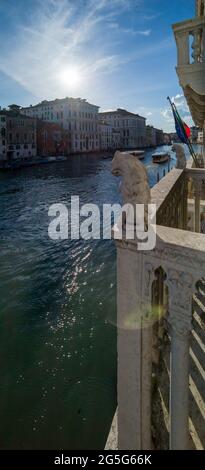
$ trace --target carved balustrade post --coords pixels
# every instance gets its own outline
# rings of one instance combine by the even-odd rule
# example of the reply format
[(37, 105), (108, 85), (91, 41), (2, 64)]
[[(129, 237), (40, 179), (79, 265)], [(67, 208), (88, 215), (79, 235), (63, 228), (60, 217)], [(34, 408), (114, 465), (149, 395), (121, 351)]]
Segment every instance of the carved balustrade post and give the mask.
[(200, 233), (201, 231), (200, 211), (201, 193), (201, 180), (196, 177), (195, 176), (193, 183), (194, 181), (194, 189), (195, 207), (194, 213), (195, 215), (195, 228), (194, 226), (195, 232)]
[(190, 333), (192, 328), (192, 297), (194, 290), (194, 281), (191, 274), (183, 272), (179, 272), (171, 269), (168, 273), (168, 278), (167, 282), (169, 289), (169, 310), (168, 323), (170, 328), (171, 344), (170, 373), (170, 450), (185, 450), (189, 448), (189, 360)]
[(192, 48), (193, 52), (192, 53), (192, 57), (195, 63), (201, 62), (202, 58), (201, 51), (202, 53), (202, 30), (201, 28), (197, 28), (192, 32), (193, 38)]
[(179, 67), (185, 65), (189, 65), (190, 61), (189, 54), (189, 32), (187, 31), (185, 32), (177, 32), (176, 37), (177, 46), (178, 64)]
[(179, 227), (185, 230), (187, 229), (187, 225), (188, 207), (188, 183), (187, 179), (185, 179), (183, 195), (182, 202), (182, 225), (183, 226)]

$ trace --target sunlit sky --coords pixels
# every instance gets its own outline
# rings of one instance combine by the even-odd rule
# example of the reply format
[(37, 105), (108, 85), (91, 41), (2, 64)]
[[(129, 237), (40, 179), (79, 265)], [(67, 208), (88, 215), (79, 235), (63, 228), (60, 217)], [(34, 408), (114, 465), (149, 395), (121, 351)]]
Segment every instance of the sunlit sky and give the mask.
[(0, 105), (5, 106), (14, 103), (24, 106), (37, 103), (43, 99), (51, 99), (69, 96), (86, 98), (89, 102), (99, 105), (101, 111), (121, 107), (145, 116), (149, 122), (168, 131), (173, 129), (173, 121), (167, 105), (167, 94), (174, 98), (187, 122), (191, 123), (187, 107), (185, 103), (175, 70), (176, 60), (176, 46), (172, 31), (171, 24), (194, 16), (195, 0), (0, 0), (0, 41), (1, 45), (0, 62)]

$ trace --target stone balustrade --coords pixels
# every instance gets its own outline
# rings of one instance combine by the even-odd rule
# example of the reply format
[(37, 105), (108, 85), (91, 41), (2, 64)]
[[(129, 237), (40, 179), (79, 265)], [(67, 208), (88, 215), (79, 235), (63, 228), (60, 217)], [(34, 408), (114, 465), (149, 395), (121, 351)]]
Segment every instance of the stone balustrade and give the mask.
[[(173, 170), (154, 187), (151, 192), (151, 201), (157, 205), (157, 238), (156, 247), (150, 251), (138, 251), (138, 244), (136, 240), (117, 240), (117, 274), (118, 278), (117, 291), (118, 331), (118, 449), (146, 449), (152, 447), (151, 425), (152, 403), (152, 369), (153, 355), (152, 344), (156, 346), (157, 326), (163, 321), (164, 328), (168, 329), (171, 344), (170, 363), (170, 396), (169, 405), (170, 427), (169, 432), (170, 440), (169, 449), (189, 449), (189, 359), (190, 337), (192, 327), (193, 307), (193, 297), (197, 290), (196, 284), (205, 275), (205, 236), (199, 232), (200, 200), (205, 179), (205, 170), (188, 168), (184, 170)], [(187, 231), (187, 221), (190, 178), (194, 185), (194, 197), (198, 198), (195, 204), (196, 213), (195, 217), (196, 231)]]
[(189, 20), (174, 24), (173, 27), (177, 48), (177, 65), (176, 69), (181, 87), (182, 87), (195, 124), (204, 130), (205, 114), (205, 82), (204, 78), (205, 74), (205, 15), (201, 16), (197, 16), (194, 18)]
[(178, 67), (185, 66), (193, 64), (201, 64), (205, 62), (205, 17), (198, 17), (193, 19), (189, 20), (173, 25), (173, 28), (176, 40), (177, 46), (177, 56), (178, 58), (177, 63)]

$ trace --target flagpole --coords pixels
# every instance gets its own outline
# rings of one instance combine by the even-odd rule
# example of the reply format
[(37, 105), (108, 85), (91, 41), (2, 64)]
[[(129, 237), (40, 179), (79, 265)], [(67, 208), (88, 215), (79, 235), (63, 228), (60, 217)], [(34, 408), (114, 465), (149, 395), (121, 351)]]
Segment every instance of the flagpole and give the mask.
[(194, 150), (188, 137), (185, 130), (184, 125), (180, 117), (176, 107), (174, 103), (173, 104), (169, 97), (167, 97), (170, 103), (174, 117), (175, 120), (179, 126), (183, 134), (183, 137), (187, 146), (188, 146), (190, 153), (191, 154), (197, 168), (198, 165), (197, 158), (195, 154)]
[(182, 132), (185, 142), (189, 149), (191, 155), (193, 159), (196, 166), (197, 167), (198, 167), (198, 163), (196, 154), (195, 153), (191, 143), (186, 133), (183, 122), (180, 117), (176, 107), (174, 103), (171, 100), (169, 96), (167, 98), (171, 106), (173, 114), (175, 120), (179, 126)]
[[(185, 137), (187, 140), (187, 144), (189, 148), (191, 154), (195, 162), (196, 165), (197, 162), (197, 157), (195, 153), (192, 145), (189, 139), (186, 135), (186, 132), (184, 132)], [(183, 128), (184, 129), (183, 121), (182, 121), (175, 104), (173, 102), (173, 106), (175, 110), (178, 120), (178, 121)]]

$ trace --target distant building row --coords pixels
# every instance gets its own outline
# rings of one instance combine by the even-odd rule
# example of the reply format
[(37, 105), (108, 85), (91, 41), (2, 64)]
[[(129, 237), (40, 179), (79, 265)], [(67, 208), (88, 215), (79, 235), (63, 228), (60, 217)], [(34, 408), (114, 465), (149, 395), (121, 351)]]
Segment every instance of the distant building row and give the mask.
[(162, 145), (171, 141), (170, 136), (162, 131), (151, 126), (146, 126), (146, 119), (140, 115), (129, 112), (123, 109), (99, 113), (99, 107), (88, 103), (85, 99), (66, 98), (64, 99), (56, 99), (52, 101), (43, 101), (37, 105), (24, 108), (15, 105), (11, 105), (8, 110), (4, 109), (0, 111), (0, 160), (23, 159), (32, 158), (36, 156), (61, 155), (67, 155), (71, 153), (89, 152), (102, 150), (111, 151), (118, 149), (131, 149), (151, 147)]

